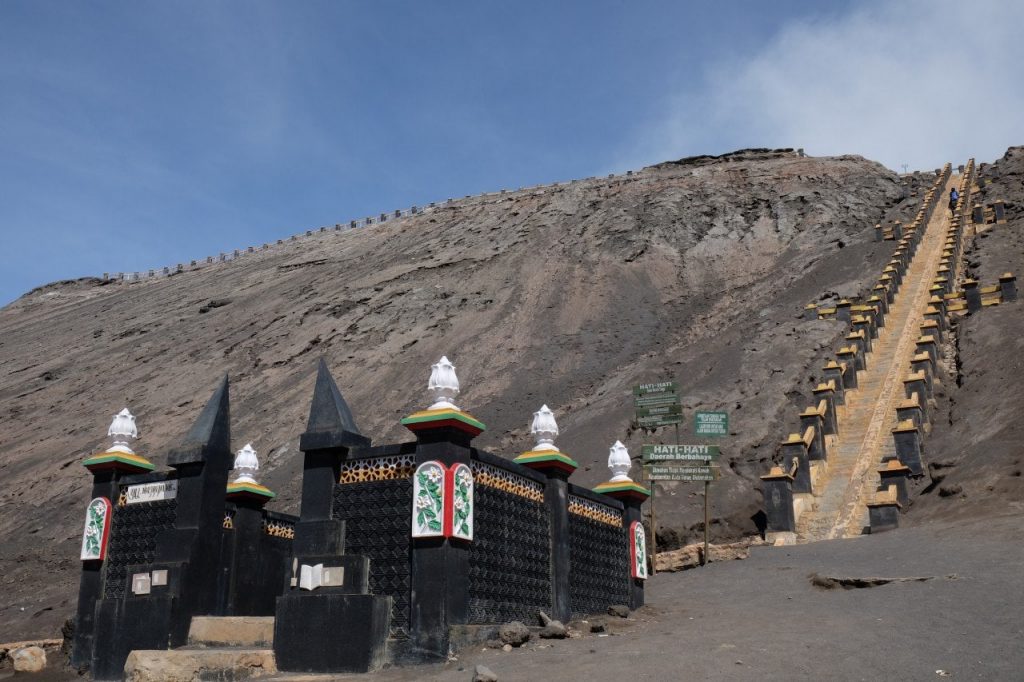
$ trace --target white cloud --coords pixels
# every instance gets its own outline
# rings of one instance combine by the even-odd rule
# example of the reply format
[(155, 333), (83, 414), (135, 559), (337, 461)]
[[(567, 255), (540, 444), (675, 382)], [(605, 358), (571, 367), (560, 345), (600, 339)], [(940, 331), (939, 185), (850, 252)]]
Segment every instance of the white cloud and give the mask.
[(697, 153), (720, 153), (745, 146), (802, 147), (811, 155), (860, 154), (898, 170), (906, 163), (912, 169), (930, 170), (949, 160), (955, 164), (973, 155), (979, 161), (995, 160), (1011, 145), (1024, 144), (1024, 41), (1019, 34), (1024, 22), (1024, 4), (1016, 0), (979, 0), (965, 3), (946, 0), (871, 3), (843, 16), (824, 21), (796, 21), (786, 26), (747, 61), (710, 65), (702, 93), (678, 93), (664, 116), (644, 133), (636, 148), (645, 163)]

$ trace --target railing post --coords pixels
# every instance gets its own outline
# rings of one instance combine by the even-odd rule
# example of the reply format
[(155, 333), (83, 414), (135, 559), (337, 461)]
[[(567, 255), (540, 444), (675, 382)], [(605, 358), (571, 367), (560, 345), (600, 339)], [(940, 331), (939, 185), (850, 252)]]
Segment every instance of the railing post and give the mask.
[[(440, 535), (433, 537), (418, 537), (413, 533), (411, 556), (410, 638), (413, 650), (423, 658), (442, 660), (448, 655), (451, 624), (467, 624), (469, 617), (469, 544), (464, 540)], [(446, 469), (458, 464), (469, 465), (471, 460), (471, 441), (485, 429), (484, 425), (452, 402), (460, 390), (454, 367), (445, 356), (433, 367), (428, 387), (434, 402), (428, 409), (414, 413), (403, 419), (402, 424), (417, 436), (416, 464), (437, 461)]]
[[(94, 477), (85, 528), (81, 553), (82, 565), (71, 660), (74, 667), (89, 666), (93, 655), (96, 601), (102, 597), (104, 586), (103, 578), (107, 545), (109, 541), (110, 525), (113, 509), (118, 503), (120, 480), (126, 474), (150, 472), (155, 468), (147, 459), (135, 453), (128, 445), (129, 439), (138, 437), (134, 417), (126, 408), (114, 418), (107, 432), (114, 439), (111, 447), (104, 452), (88, 458), (82, 463)], [(105, 500), (105, 524), (95, 515), (103, 505), (96, 500)], [(87, 546), (89, 537), (97, 539), (91, 547)], [(98, 508), (93, 512), (94, 502)]]
[(771, 542), (790, 540), (794, 539), (796, 521), (795, 517), (793, 499), (793, 475), (784, 471), (781, 467), (773, 467), (769, 474), (761, 476), (766, 520), (766, 528), (765, 539)]
[[(617, 440), (610, 449), (608, 465), (613, 475), (610, 480), (595, 487), (594, 491), (619, 500), (624, 506), (623, 524), (630, 550), (630, 609), (638, 608), (644, 604), (644, 582), (647, 578), (646, 553), (647, 542), (641, 515), (642, 504), (650, 497), (650, 491), (630, 478), (628, 474), (631, 467), (631, 461), (626, 447)], [(705, 524), (705, 544), (707, 541), (707, 528)], [(655, 533), (656, 529), (652, 526), (651, 532)]]
[(558, 450), (553, 441), (558, 434), (558, 428), (552, 411), (544, 404), (534, 415), (531, 425), (531, 434), (537, 439), (533, 449), (523, 453), (514, 460), (518, 463), (541, 472), (547, 477), (544, 499), (550, 521), (551, 534), (550, 538), (551, 600), (552, 618), (567, 624), (571, 618), (569, 517), (568, 510), (568, 478), (579, 467), (572, 458)]

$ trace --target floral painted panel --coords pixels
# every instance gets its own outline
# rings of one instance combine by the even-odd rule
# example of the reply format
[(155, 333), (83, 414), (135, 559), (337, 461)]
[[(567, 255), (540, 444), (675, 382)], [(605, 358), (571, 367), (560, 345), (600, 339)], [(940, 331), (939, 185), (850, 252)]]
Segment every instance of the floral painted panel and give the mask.
[(631, 577), (639, 579), (648, 579), (647, 561), (646, 540), (644, 528), (640, 522), (633, 522), (630, 529), (631, 549)]
[(428, 461), (420, 465), (414, 472), (413, 490), (412, 537), (440, 537), (444, 535), (443, 527), (445, 503), (445, 466), (437, 461)]
[(470, 467), (461, 463), (453, 466), (449, 473), (453, 483), (451, 536), (469, 541), (473, 541), (473, 523), (474, 479)]
[(99, 497), (92, 500), (87, 508), (81, 551), (81, 560), (101, 560), (105, 559), (111, 519), (112, 505), (106, 497)]

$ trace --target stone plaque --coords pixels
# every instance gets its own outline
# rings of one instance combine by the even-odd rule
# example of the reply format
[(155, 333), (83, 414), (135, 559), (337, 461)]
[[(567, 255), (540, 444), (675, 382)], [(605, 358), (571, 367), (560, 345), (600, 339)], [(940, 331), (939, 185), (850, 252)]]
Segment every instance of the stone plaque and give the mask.
[(166, 586), (168, 578), (168, 569), (152, 570), (151, 577), (151, 586)]

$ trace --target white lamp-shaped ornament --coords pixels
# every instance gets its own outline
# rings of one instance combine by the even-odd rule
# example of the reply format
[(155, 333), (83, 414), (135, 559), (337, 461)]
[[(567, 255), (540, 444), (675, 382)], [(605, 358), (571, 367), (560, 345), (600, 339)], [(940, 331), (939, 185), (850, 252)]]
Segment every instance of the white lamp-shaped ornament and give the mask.
[(608, 461), (608, 466), (612, 473), (611, 483), (628, 482), (632, 482), (632, 479), (628, 475), (632, 464), (630, 456), (627, 449), (621, 442), (617, 440), (610, 449)]
[(459, 411), (459, 409), (452, 401), (460, 391), (459, 381), (455, 372), (455, 366), (443, 355), (437, 364), (432, 365), (430, 378), (428, 384), (428, 392), (433, 402), (428, 411), (447, 409)]
[(553, 412), (549, 409), (547, 405), (543, 405), (538, 411), (534, 413), (530, 431), (536, 440), (536, 444), (533, 449), (534, 452), (542, 452), (547, 451), (554, 452), (558, 452), (558, 448), (554, 444), (554, 438), (558, 437), (559, 431)]
[(128, 444), (130, 438), (138, 438), (138, 434), (135, 417), (130, 412), (128, 408), (124, 408), (115, 416), (108, 430), (107, 435), (112, 437), (112, 444), (107, 452), (118, 452), (131, 455), (135, 454)]
[(235, 476), (234, 483), (248, 483), (258, 485), (256, 477), (259, 466), (257, 454), (252, 445), (247, 443), (243, 448), (236, 453), (236, 457), (234, 463)]

